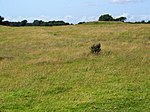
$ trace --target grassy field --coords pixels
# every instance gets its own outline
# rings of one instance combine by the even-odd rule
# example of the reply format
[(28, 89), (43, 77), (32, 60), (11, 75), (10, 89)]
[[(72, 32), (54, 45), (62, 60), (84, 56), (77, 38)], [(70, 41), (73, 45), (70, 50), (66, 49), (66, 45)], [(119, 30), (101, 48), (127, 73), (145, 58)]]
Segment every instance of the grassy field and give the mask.
[[(137, 24), (111, 23), (99, 23), (96, 22), (92, 23), (88, 23), (83, 25), (79, 25), (51, 27), (10, 27), (0, 26), (0, 112), (78, 112), (150, 112), (150, 25)], [(94, 44), (101, 42), (102, 48), (100, 55), (95, 55), (90, 53), (90, 47)]]

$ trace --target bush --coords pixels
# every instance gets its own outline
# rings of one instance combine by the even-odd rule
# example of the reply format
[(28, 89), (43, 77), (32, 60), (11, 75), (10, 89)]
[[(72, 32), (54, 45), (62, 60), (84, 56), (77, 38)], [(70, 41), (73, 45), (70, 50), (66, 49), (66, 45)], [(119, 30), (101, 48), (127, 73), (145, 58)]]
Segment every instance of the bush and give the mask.
[(101, 50), (101, 44), (100, 43), (98, 44), (95, 45), (95, 43), (91, 48), (91, 53), (93, 53), (98, 54)]

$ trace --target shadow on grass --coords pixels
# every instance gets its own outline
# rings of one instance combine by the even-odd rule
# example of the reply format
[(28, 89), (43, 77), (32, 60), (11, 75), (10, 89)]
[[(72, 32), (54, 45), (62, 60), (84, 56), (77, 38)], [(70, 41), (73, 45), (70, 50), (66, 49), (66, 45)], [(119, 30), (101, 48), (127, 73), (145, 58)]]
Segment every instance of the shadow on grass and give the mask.
[(50, 95), (48, 94), (53, 95), (54, 95), (66, 92), (70, 91), (72, 88), (70, 87), (57, 87), (53, 88), (49, 90), (48, 90), (43, 94), (46, 95)]
[(7, 60), (12, 60), (14, 58), (12, 57), (7, 57), (3, 56), (5, 57), (0, 57), (0, 61)]

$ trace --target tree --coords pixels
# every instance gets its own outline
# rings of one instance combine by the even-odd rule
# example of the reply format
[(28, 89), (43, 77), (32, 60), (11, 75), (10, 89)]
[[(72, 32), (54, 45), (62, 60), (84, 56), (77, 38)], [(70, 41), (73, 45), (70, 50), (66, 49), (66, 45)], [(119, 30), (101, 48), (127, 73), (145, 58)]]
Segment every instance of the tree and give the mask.
[(145, 20), (142, 20), (141, 23), (146, 23)]
[(114, 20), (112, 16), (108, 14), (104, 14), (106, 15), (102, 15), (99, 17), (99, 21), (113, 21)]
[(77, 24), (83, 24), (87, 22), (85, 22), (80, 22)]
[(40, 20), (34, 20), (33, 25), (34, 26), (43, 26), (44, 21)]
[(8, 21), (3, 21), (2, 25), (4, 25), (9, 26), (10, 22)]
[(118, 17), (120, 18), (116, 18), (115, 21), (119, 21), (123, 22), (128, 18), (124, 17)]
[(0, 16), (0, 24), (2, 24), (2, 22), (4, 19), (5, 18)]
[(17, 27), (24, 26), (57, 26), (66, 25), (70, 25), (70, 24), (63, 21), (50, 21), (46, 22), (41, 20), (35, 20), (31, 23), (27, 23), (29, 22), (27, 20), (23, 20), (20, 22), (21, 21), (15, 22), (8, 21), (4, 21), (3, 22), (4, 18), (0, 16), (0, 25), (13, 26)]
[(27, 22), (27, 20), (22, 20), (24, 21), (21, 21), (20, 25), (22, 26), (26, 26)]
[(34, 20), (33, 25), (34, 26), (40, 26), (40, 24), (39, 20)]

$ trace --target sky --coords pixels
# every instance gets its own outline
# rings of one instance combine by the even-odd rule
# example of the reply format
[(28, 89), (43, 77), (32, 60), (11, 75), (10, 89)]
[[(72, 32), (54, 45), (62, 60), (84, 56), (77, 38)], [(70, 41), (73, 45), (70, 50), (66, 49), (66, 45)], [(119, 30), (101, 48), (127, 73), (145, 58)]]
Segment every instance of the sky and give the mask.
[(36, 19), (41, 20), (47, 21), (56, 20), (62, 20), (66, 22), (72, 23), (76, 23), (84, 21), (96, 21), (100, 15), (107, 14), (111, 14), (114, 18), (118, 17), (123, 16), (127, 17), (127, 21), (139, 21), (143, 20), (147, 21), (150, 20), (150, 0), (0, 0), (0, 16), (4, 16), (5, 20), (14, 21), (20, 21), (25, 19), (31, 22)]

